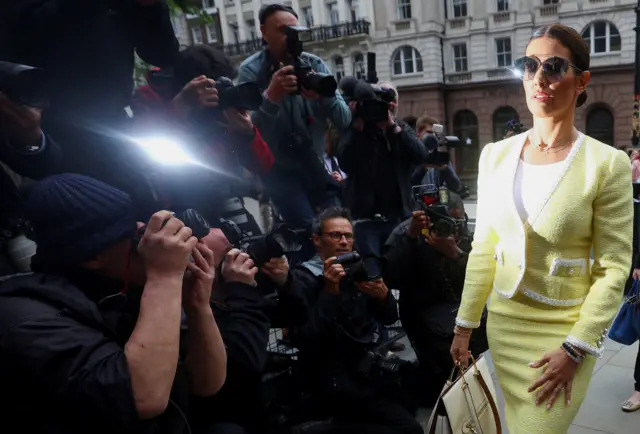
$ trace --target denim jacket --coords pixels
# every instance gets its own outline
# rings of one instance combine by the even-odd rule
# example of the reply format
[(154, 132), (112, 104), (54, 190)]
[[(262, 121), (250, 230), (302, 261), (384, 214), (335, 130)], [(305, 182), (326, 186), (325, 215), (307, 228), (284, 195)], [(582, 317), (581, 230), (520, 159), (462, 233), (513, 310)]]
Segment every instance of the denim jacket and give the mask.
[[(287, 170), (301, 173), (305, 173), (305, 169), (295, 157), (295, 153), (288, 152), (292, 133), (301, 136), (312, 145), (319, 159), (323, 157), (325, 146), (326, 121), (330, 120), (335, 127), (342, 130), (347, 128), (351, 121), (351, 113), (341, 94), (337, 90), (335, 96), (330, 98), (323, 97), (316, 101), (305, 100), (301, 95), (287, 95), (278, 105), (264, 99), (261, 108), (252, 114), (252, 118), (255, 125), (260, 130), (276, 159), (274, 170)], [(262, 50), (246, 59), (240, 66), (238, 83), (256, 82), (263, 93), (267, 89), (272, 75), (275, 71), (274, 64), (267, 50)], [(323, 60), (318, 57), (308, 53), (303, 53), (302, 57), (317, 73), (332, 74)]]

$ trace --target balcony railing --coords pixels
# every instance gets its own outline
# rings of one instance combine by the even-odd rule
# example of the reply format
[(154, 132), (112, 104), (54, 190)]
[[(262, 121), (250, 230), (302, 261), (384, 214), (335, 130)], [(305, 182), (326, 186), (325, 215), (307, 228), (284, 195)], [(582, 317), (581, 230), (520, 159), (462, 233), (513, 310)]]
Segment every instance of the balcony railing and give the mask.
[(259, 51), (264, 47), (262, 39), (257, 39), (233, 44), (224, 44), (224, 51), (226, 55), (231, 57), (236, 56), (247, 56)]
[[(317, 43), (354, 36), (370, 34), (370, 23), (364, 19), (342, 23), (336, 25), (326, 26), (320, 26), (311, 28), (311, 40), (306, 44), (312, 44)], [(248, 56), (262, 49), (263, 45), (261, 38), (233, 44), (225, 44), (224, 47), (225, 54), (229, 56)]]
[(315, 27), (311, 29), (311, 39), (310, 43), (321, 42), (325, 42), (330, 40), (359, 35), (369, 35), (370, 31), (370, 23), (364, 19), (341, 23), (335, 25)]

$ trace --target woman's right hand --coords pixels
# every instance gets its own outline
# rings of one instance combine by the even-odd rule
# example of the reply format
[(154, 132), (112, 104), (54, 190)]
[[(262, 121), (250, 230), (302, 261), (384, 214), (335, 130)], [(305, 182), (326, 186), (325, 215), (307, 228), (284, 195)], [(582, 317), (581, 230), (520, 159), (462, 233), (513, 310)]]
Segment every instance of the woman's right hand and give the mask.
[(632, 277), (635, 281), (636, 280), (640, 279), (640, 268), (636, 268), (633, 270)]
[(463, 335), (455, 334), (450, 350), (451, 355), (454, 363), (460, 363), (465, 369), (468, 365), (470, 356), (469, 348), (470, 340), (471, 335)]

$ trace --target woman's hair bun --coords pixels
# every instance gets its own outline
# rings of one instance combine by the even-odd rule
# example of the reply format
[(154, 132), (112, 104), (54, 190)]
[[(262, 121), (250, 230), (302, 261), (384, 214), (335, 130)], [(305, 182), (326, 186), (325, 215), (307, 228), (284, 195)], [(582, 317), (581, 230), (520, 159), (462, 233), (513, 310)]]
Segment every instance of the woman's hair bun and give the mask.
[(588, 95), (587, 96), (587, 92), (585, 89), (578, 97), (576, 103), (576, 107), (581, 107), (586, 102)]

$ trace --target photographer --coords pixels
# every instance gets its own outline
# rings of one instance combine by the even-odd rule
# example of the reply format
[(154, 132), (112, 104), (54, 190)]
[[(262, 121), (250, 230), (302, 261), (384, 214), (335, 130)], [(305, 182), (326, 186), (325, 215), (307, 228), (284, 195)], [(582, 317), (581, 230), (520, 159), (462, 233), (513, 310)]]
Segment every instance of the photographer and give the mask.
[(263, 178), (263, 182), (277, 209), (285, 221), (295, 227), (310, 229), (317, 210), (326, 206), (331, 200), (328, 190), (336, 188), (336, 183), (326, 172), (321, 161), (325, 147), (325, 129), (327, 119), (340, 130), (346, 128), (351, 120), (350, 112), (339, 92), (321, 93), (319, 89), (305, 88), (303, 76), (317, 76), (335, 84), (328, 67), (319, 57), (301, 51), (302, 45), (298, 39), (298, 16), (291, 8), (280, 4), (272, 4), (262, 8), (259, 16), (263, 38), (266, 43), (266, 49), (247, 58), (240, 67), (239, 83), (254, 82), (259, 85), (264, 97), (261, 107), (253, 113), (253, 121), (261, 131), (275, 156), (275, 165), (268, 175)]
[[(126, 194), (98, 181), (79, 175), (62, 174), (47, 178), (35, 186), (25, 205), (25, 213), (34, 226), (38, 247), (34, 265), (35, 274), (11, 278), (0, 287), (0, 384), (6, 426), (22, 426), (24, 431), (46, 433), (156, 433), (179, 434), (191, 432), (186, 417), (191, 415), (189, 405), (191, 401), (214, 395), (223, 385), (226, 373), (225, 349), (209, 303), (214, 276), (212, 251), (192, 235), (192, 230), (166, 210), (154, 214), (146, 225), (134, 219), (131, 200)], [(182, 312), (186, 315), (185, 340), (181, 339)]]
[(302, 289), (306, 295), (311, 309), (307, 322), (303, 326), (291, 328), (289, 335), (293, 344), (299, 348), (300, 368), (310, 392), (319, 402), (318, 412), (333, 417), (331, 432), (402, 433), (422, 433), (422, 429), (409, 412), (391, 398), (395, 391), (381, 386), (375, 373), (380, 371), (370, 354), (379, 323), (389, 325), (397, 321), (397, 303), (382, 279), (360, 281), (347, 276), (349, 269), (338, 262), (337, 257), (352, 252), (354, 239), (353, 228), (347, 209), (329, 208), (319, 215), (313, 238), (318, 255), (291, 271), (292, 284)]
[[(411, 179), (412, 185), (432, 185), (439, 187), (446, 185), (449, 190), (458, 193), (462, 186), (460, 180), (454, 170), (451, 162), (444, 163), (436, 165), (432, 164), (424, 164), (416, 168), (413, 172)], [(417, 135), (423, 142), (429, 151), (437, 153), (437, 149), (440, 145), (438, 137), (434, 133), (433, 126), (438, 123), (436, 120), (427, 116), (423, 116), (418, 119), (416, 126)]]
[(212, 296), (213, 308), (227, 352), (227, 374), (225, 384), (216, 395), (202, 402), (203, 414), (208, 414), (210, 418), (221, 424), (232, 424), (241, 427), (251, 434), (260, 434), (264, 432), (262, 377), (266, 360), (270, 328), (290, 327), (304, 323), (308, 315), (308, 305), (301, 291), (291, 285), (288, 262), (285, 257), (271, 259), (258, 270), (250, 256), (231, 246), (223, 234), (215, 230), (202, 240), (213, 249), (216, 258), (222, 258)]
[(9, 99), (4, 93), (0, 92), (0, 164), (0, 231), (11, 236), (0, 238), (0, 276), (12, 274), (21, 271), (27, 271), (16, 260), (9, 251), (9, 243), (22, 234), (17, 223), (21, 220), (23, 201), (20, 180), (15, 175), (36, 179), (42, 178), (56, 172), (61, 164), (61, 153), (57, 144), (43, 133), (40, 125), (41, 121), (41, 112), (39, 108), (29, 107)]
[[(365, 256), (372, 255), (381, 256), (382, 246), (395, 226), (411, 213), (412, 208), (410, 174), (413, 167), (428, 158), (426, 148), (409, 126), (394, 117), (398, 107), (398, 92), (388, 84), (381, 84), (375, 89), (365, 92), (367, 84), (360, 84), (355, 94), (366, 94), (367, 100), (363, 101), (361, 97), (350, 103), (354, 110), (355, 120), (347, 132), (342, 136), (339, 146), (339, 160), (341, 168), (348, 176), (346, 182), (345, 201), (357, 222), (355, 227), (358, 250)], [(383, 119), (363, 119), (359, 114), (360, 108), (366, 109), (370, 104), (379, 106), (387, 102), (387, 107), (381, 114)]]
[[(142, 172), (130, 152), (131, 144), (117, 136), (128, 132), (129, 120), (124, 108), (130, 104), (133, 87), (134, 52), (147, 63), (163, 67), (173, 65), (179, 46), (172, 26), (169, 8), (165, 0), (3, 0), (0, 24), (11, 43), (3, 45), (0, 59), (22, 64), (43, 68), (47, 77), (42, 85), (50, 98), (50, 105), (42, 117), (43, 129), (55, 139), (66, 155), (63, 171), (85, 174), (124, 190), (131, 195), (136, 207), (145, 207), (150, 195)], [(150, 207), (138, 213), (147, 219), (152, 212)]]
[[(421, 384), (419, 388), (423, 405), (432, 405), (441, 391), (453, 367), (449, 351), (450, 342), (453, 336), (454, 323), (463, 287), (468, 254), (471, 248), (469, 237), (460, 231), (455, 231), (451, 234), (439, 234), (437, 225), (433, 225), (423, 210), (414, 212), (411, 219), (404, 222), (395, 229), (387, 242), (386, 261), (384, 277), (388, 284), (400, 290), (400, 319), (419, 360)], [(477, 335), (474, 335), (471, 351), (477, 356), (488, 348), (484, 326)], [(464, 213), (461, 200), (453, 194), (448, 208), (450, 215), (457, 217), (459, 222)]]
[[(227, 217), (227, 209), (233, 209), (233, 216), (241, 218), (247, 222), (247, 231), (256, 234), (261, 232), (254, 218), (244, 207), (242, 197), (248, 195), (251, 187), (248, 181), (244, 179), (244, 168), (257, 175), (266, 175), (273, 165), (274, 157), (259, 131), (253, 124), (248, 112), (241, 107), (251, 105), (251, 101), (227, 101), (233, 95), (241, 99), (245, 94), (230, 95), (229, 90), (239, 90), (229, 80), (235, 78), (236, 70), (221, 50), (207, 45), (195, 45), (182, 50), (177, 57), (176, 66), (170, 71), (154, 69), (148, 73), (148, 85), (137, 89), (131, 105), (136, 130), (142, 133), (160, 130), (181, 138), (186, 152), (201, 164), (191, 164), (163, 166), (155, 165), (160, 175), (155, 180), (165, 205), (175, 211), (187, 208), (196, 208), (211, 222)], [(254, 97), (260, 99), (257, 88)]]

